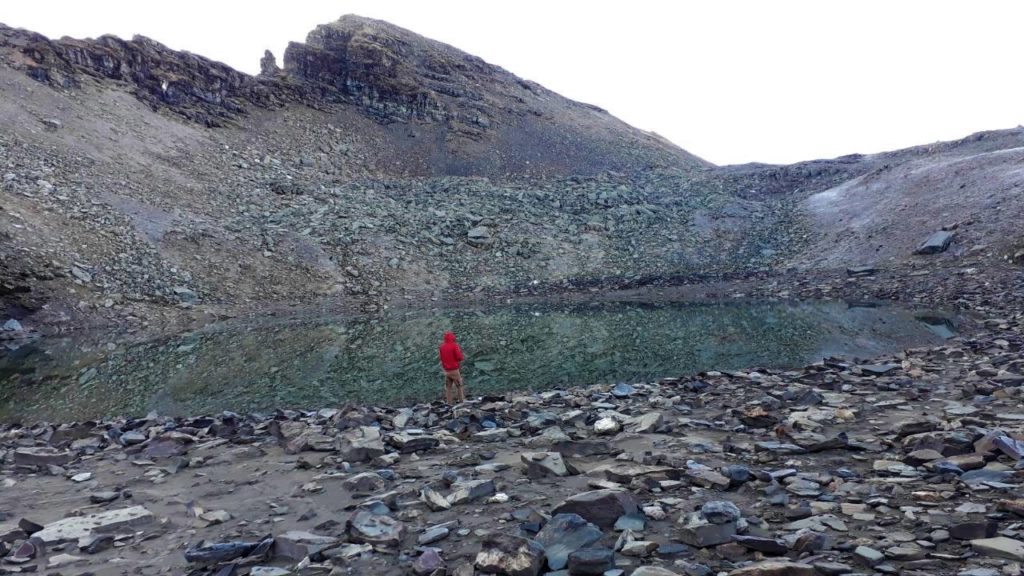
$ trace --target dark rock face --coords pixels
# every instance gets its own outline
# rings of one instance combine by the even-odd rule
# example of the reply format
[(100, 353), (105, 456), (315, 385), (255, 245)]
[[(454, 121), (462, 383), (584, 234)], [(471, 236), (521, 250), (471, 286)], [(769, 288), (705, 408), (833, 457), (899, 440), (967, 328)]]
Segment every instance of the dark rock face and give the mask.
[[(361, 22), (352, 27), (349, 21), (342, 20), (334, 23), (319, 26), (308, 35), (306, 44), (291, 42), (284, 55), (285, 70), (290, 77), (331, 87), (341, 96), (360, 101), (369, 109), (383, 118), (393, 117), (412, 117), (444, 121), (452, 117), (421, 81), (416, 69), (422, 56), (404, 31), (381, 23)], [(430, 59), (426, 64), (442, 73), (450, 70), (442, 61)], [(458, 96), (464, 92), (450, 86), (447, 92)], [(453, 78), (448, 84), (455, 84), (460, 79)]]
[[(626, 126), (598, 108), (567, 99), (460, 50), (381, 21), (349, 15), (311, 31), (304, 43), (290, 43), (284, 55), (284, 71), (290, 85), (301, 85), (308, 99), (353, 104), (366, 114), (385, 124), (400, 122), (408, 127), (420, 147), (433, 147), (440, 132), (447, 143), (433, 153), (444, 160), (446, 174), (475, 174), (500, 168), (527, 173), (555, 170), (586, 174), (599, 169), (629, 169), (632, 159), (623, 163), (622, 144), (629, 141), (636, 146), (646, 165), (707, 166), (703, 161), (650, 134), (620, 132)], [(504, 151), (496, 161), (492, 149), (496, 147)], [(546, 149), (546, 153), (538, 156), (537, 149)], [(487, 158), (476, 158), (487, 151)]]
[(261, 70), (260, 77), (267, 78), (274, 78), (282, 74), (281, 68), (277, 65), (276, 58), (270, 50), (266, 50), (263, 57), (260, 61), (260, 66)]
[(268, 50), (260, 61), (261, 73), (254, 77), (217, 62), (190, 53), (174, 51), (142, 35), (127, 41), (111, 36), (82, 40), (66, 38), (51, 40), (38, 34), (0, 25), (0, 60), (41, 82), (60, 89), (79, 89), (87, 79), (122, 81), (137, 98), (155, 109), (166, 109), (211, 128), (229, 125), (255, 107), (272, 108), (288, 103), (306, 104), (323, 111), (347, 107), (387, 125), (400, 122), (393, 144), (399, 147), (409, 146), (409, 137), (427, 157), (427, 174), (492, 175), (512, 173), (583, 174), (661, 166), (701, 167), (710, 165), (660, 138), (630, 127), (596, 107), (571, 101), (469, 54), (382, 21), (348, 16), (310, 31), (306, 43), (291, 43), (285, 51), (283, 71)]
[(50, 40), (41, 35), (0, 25), (0, 48), (7, 63), (22, 70), (36, 80), (63, 89), (79, 88), (87, 78), (113, 80), (128, 83), (135, 96), (155, 109), (168, 108), (192, 120), (208, 126), (221, 126), (228, 120), (245, 112), (247, 103), (265, 106), (271, 105), (274, 99), (270, 92), (255, 79), (226, 65), (189, 53), (175, 51), (149, 38), (138, 35), (127, 41), (113, 36), (103, 36), (94, 40), (79, 40), (66, 38)]

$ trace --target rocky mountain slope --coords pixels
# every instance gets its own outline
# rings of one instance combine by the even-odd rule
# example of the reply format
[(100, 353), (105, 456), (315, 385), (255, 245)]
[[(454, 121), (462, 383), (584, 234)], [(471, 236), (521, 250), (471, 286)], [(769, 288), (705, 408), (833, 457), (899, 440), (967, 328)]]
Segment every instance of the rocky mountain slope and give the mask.
[[(1020, 201), (1015, 199), (1022, 130), (983, 134), (958, 142), (891, 153), (781, 166), (714, 167), (656, 136), (631, 128), (600, 109), (571, 101), (460, 51), (379, 21), (349, 16), (311, 31), (306, 43), (289, 45), (280, 68), (271, 54), (263, 56), (263, 73), (255, 78), (193, 54), (175, 52), (149, 39), (50, 40), (29, 32), (0, 27), (0, 272), (0, 294), (8, 315), (35, 326), (77, 325), (93, 318), (142, 325), (185, 308), (221, 313), (291, 303), (326, 302), (365, 309), (470, 294), (615, 287), (714, 276), (740, 276), (785, 268), (828, 269), (864, 264), (897, 268), (921, 262), (912, 250), (924, 237), (943, 226), (959, 225), (953, 250), (926, 261), (957, 265), (976, 260), (992, 261), (1016, 255)], [(900, 208), (916, 218), (900, 219)]]

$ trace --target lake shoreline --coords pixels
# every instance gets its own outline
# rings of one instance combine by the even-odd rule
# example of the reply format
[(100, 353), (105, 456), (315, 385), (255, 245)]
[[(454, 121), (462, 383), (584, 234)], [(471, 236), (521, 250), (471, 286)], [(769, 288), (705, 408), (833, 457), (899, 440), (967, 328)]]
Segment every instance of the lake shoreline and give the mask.
[[(834, 358), (794, 370), (735, 370), (621, 386), (596, 385), (544, 392), (495, 394), (452, 409), (436, 402), (400, 408), (350, 404), (309, 412), (281, 410), (261, 416), (228, 413), (182, 418), (160, 417), (0, 427), (0, 535), (8, 571), (44, 570), (112, 576), (122, 574), (259, 575), (364, 573), (471, 576), (483, 572), (533, 576), (602, 569), (642, 576), (841, 574), (871, 572), (937, 575), (1018, 573), (1024, 559), (1021, 455), (1024, 448), (1024, 321), (1017, 272), (987, 278), (949, 272), (919, 284), (903, 299), (929, 306), (939, 301), (967, 311), (972, 329), (949, 341), (858, 362)], [(761, 282), (745, 296), (825, 294), (859, 299), (891, 290), (894, 281), (884, 276), (873, 280), (833, 278), (788, 288)]]
[[(2, 437), (2, 492), (6, 501), (6, 540), (28, 554), (23, 542), (36, 533), (35, 555), (14, 566), (70, 566), (96, 574), (187, 572), (191, 574), (298, 573), (473, 574), (482, 571), (535, 575), (565, 564), (559, 549), (573, 549), (585, 524), (596, 539), (583, 546), (599, 550), (573, 556), (574, 569), (593, 555), (628, 574), (845, 574), (866, 568), (948, 575), (971, 569), (1013, 570), (1019, 506), (1011, 493), (1024, 479), (1015, 467), (1014, 438), (1024, 440), (1020, 402), (1024, 314), (1006, 311), (977, 321), (978, 331), (938, 346), (918, 348), (856, 364), (835, 359), (796, 370), (715, 372), (624, 387), (594, 386), (531, 394), (508, 394), (476, 400), (453, 410), (435, 402), (402, 409), (349, 405), (312, 412), (281, 411), (262, 417), (222, 414), (207, 417), (142, 419), (5, 428)], [(109, 526), (72, 539), (53, 535), (64, 518), (93, 514)], [(198, 543), (245, 542), (211, 566), (194, 561), (211, 557)], [(257, 547), (268, 534), (274, 546)]]

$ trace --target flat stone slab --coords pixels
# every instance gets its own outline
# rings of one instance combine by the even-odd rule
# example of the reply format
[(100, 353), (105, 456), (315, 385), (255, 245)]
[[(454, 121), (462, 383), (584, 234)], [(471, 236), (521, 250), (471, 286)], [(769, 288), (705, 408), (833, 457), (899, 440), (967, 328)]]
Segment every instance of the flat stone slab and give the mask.
[(274, 551), (275, 557), (280, 557), (295, 561), (299, 561), (314, 553), (338, 543), (338, 539), (328, 536), (320, 535), (298, 530), (293, 530), (275, 537), (274, 544)]
[(44, 526), (43, 530), (33, 534), (47, 544), (54, 544), (78, 540), (91, 535), (95, 532), (103, 533), (110, 532), (127, 527), (135, 527), (147, 524), (154, 520), (154, 515), (142, 506), (136, 506), (127, 508), (114, 510), (78, 517), (69, 517)]
[(997, 537), (993, 538), (977, 539), (970, 541), (971, 547), (981, 555), (1003, 558), (1020, 561), (1024, 560), (1024, 542), (1012, 538), (1004, 537)]
[(47, 447), (27, 447), (25, 448), (19, 448), (14, 451), (14, 461), (16, 465), (35, 466), (46, 466), (50, 465), (63, 466), (69, 463), (72, 459), (72, 454), (68, 451), (62, 451)]
[(734, 570), (728, 573), (729, 576), (817, 576), (817, 572), (813, 566), (808, 564), (785, 561), (764, 561), (753, 565)]
[(940, 253), (946, 251), (949, 247), (954, 237), (954, 233), (949, 231), (936, 231), (917, 247), (915, 253), (924, 255)]
[(865, 374), (875, 376), (880, 376), (888, 374), (888, 373), (901, 368), (901, 365), (889, 363), (887, 364), (879, 364), (859, 365), (858, 368)]

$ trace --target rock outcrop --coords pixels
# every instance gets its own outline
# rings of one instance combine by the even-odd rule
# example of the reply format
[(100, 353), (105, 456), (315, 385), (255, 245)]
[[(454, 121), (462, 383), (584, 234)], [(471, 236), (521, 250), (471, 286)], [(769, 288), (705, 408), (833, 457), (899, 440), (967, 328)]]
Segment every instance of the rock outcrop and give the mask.
[(8, 66), (22, 71), (37, 81), (64, 90), (81, 88), (86, 78), (124, 83), (135, 96), (155, 109), (168, 108), (191, 120), (210, 126), (218, 126), (244, 112), (248, 105), (270, 106), (274, 101), (273, 93), (255, 79), (228, 66), (194, 54), (173, 50), (150, 38), (139, 35), (127, 40), (107, 35), (94, 40), (81, 40), (66, 38), (51, 40), (39, 34), (0, 25), (0, 48), (3, 60)]
[[(268, 50), (261, 60), (261, 75), (253, 77), (207, 58), (172, 49), (141, 35), (126, 41), (113, 36), (82, 40), (67, 38), (51, 40), (39, 34), (0, 25), (0, 61), (52, 87), (67, 90), (80, 89), (87, 78), (124, 84), (136, 97), (156, 110), (166, 109), (206, 126), (221, 127), (258, 108), (272, 108), (291, 103), (317, 107), (348, 106), (382, 123), (416, 124), (420, 144), (434, 148), (433, 173), (485, 174), (498, 173), (592, 173), (608, 169), (636, 169), (647, 165), (700, 167), (709, 165), (666, 141), (626, 125), (599, 108), (574, 102), (466, 53), (382, 21), (350, 16), (315, 28), (304, 43), (291, 43), (285, 52), (283, 71)], [(622, 154), (623, 146), (630, 148), (632, 156)]]

